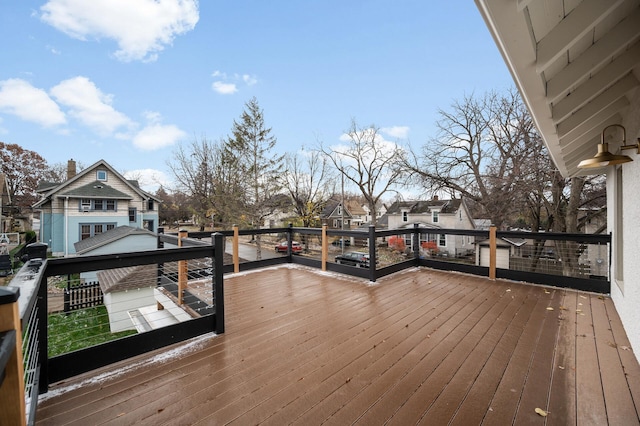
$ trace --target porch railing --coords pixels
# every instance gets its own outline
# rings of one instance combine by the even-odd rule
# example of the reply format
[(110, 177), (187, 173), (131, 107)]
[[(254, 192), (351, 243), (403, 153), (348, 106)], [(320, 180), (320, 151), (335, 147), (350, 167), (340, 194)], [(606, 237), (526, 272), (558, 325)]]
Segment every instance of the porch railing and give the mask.
[[(45, 393), (50, 383), (209, 332), (224, 333), (223, 274), (289, 263), (360, 277), (372, 281), (407, 268), (421, 266), (488, 276), (608, 293), (611, 235), (598, 235), (502, 232), (495, 230), (462, 230), (413, 227), (389, 230), (348, 230), (321, 228), (299, 228), (290, 226), (281, 228), (229, 230), (214, 234), (202, 233), (164, 234), (160, 229), (157, 251), (30, 261), (21, 269), (12, 282), (20, 288), (0, 289), (0, 329), (1, 341), (0, 366), (4, 380), (0, 386), (0, 412), (16, 423), (32, 422), (38, 392)], [(116, 330), (126, 329), (129, 335), (52, 354), (55, 328), (50, 325), (66, 313), (50, 312), (48, 288), (60, 281), (67, 286), (70, 279), (82, 284), (85, 274), (100, 274), (105, 307), (94, 317), (108, 322), (106, 334), (112, 338)], [(131, 302), (138, 300), (142, 282), (147, 282), (151, 273), (159, 310), (180, 307), (178, 316), (188, 312), (191, 316), (188, 320), (161, 326), (145, 321), (141, 308), (131, 308)], [(353, 251), (362, 252), (368, 260), (364, 268), (337, 263), (336, 257)], [(286, 242), (286, 251), (276, 254), (275, 245)], [(303, 247), (294, 254), (293, 241)], [(79, 310), (86, 317), (88, 311)], [(126, 306), (117, 310), (118, 304)]]

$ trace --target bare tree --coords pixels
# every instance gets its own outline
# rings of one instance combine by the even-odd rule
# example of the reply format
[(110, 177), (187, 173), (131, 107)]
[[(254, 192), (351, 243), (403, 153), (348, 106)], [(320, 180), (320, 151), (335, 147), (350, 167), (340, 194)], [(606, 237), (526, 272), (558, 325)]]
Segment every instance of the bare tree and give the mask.
[(378, 128), (373, 125), (365, 128), (358, 127), (356, 121), (352, 120), (351, 126), (344, 136), (346, 145), (326, 148), (321, 145), (319, 150), (328, 157), (336, 168), (348, 182), (355, 185), (364, 197), (369, 207), (372, 218), (372, 224), (376, 225), (377, 217), (377, 205), (381, 198), (401, 183), (404, 175), (400, 166), (404, 151), (394, 142), (385, 141), (379, 133)]
[(421, 155), (412, 153), (405, 158), (405, 165), (410, 173), (421, 182), (428, 191), (437, 192), (441, 191), (471, 200), (474, 205), (480, 206), (480, 214), (488, 217), (499, 227), (506, 226), (514, 214), (520, 212), (525, 199), (531, 170), (530, 166), (531, 160), (545, 148), (519, 95), (514, 89), (502, 96), (492, 92), (480, 98), (469, 96), (453, 104), (451, 111), (439, 110), (438, 137), (423, 147)]
[(244, 192), (244, 178), (238, 164), (237, 158), (226, 153), (224, 141), (215, 142), (203, 137), (194, 140), (187, 144), (181, 144), (167, 163), (174, 177), (177, 187), (172, 189), (173, 193), (184, 193), (189, 199), (191, 208), (202, 230), (208, 222), (217, 222), (224, 226), (228, 226), (237, 223), (245, 209)]
[(326, 156), (315, 150), (299, 153), (285, 155), (285, 172), (283, 178), (284, 188), (292, 200), (296, 212), (304, 227), (310, 227), (322, 211), (325, 202), (335, 190), (335, 177), (329, 169)]

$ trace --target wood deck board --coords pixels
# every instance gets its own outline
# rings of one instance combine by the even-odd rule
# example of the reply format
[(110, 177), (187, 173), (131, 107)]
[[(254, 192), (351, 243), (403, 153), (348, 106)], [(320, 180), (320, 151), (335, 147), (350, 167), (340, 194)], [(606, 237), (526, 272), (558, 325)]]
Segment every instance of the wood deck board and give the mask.
[[(271, 268), (225, 280), (226, 334), (199, 340), (195, 349), (168, 360), (139, 367), (41, 401), (37, 415), (38, 424), (245, 424), (379, 424), (388, 419), (397, 424), (481, 424), (527, 423), (572, 424), (595, 421), (623, 424), (637, 424), (640, 370), (610, 299), (590, 294), (506, 282), (425, 269), (406, 271), (386, 277), (373, 286), (364, 280), (319, 273), (305, 268)], [(89, 374), (52, 386), (54, 390), (89, 378)], [(550, 411), (546, 420), (532, 411), (538, 406)], [(150, 359), (150, 354), (128, 363)]]

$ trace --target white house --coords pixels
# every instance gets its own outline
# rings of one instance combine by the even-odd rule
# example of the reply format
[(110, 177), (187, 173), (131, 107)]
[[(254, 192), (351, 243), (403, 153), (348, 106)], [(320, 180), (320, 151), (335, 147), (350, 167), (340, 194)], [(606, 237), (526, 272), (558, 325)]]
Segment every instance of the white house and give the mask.
[[(636, 0), (606, 1), (552, 1), (474, 0), (501, 53), (558, 169), (566, 177), (598, 173), (607, 175), (607, 225), (612, 237), (610, 278), (611, 295), (636, 356), (640, 350), (640, 264), (640, 221), (640, 152), (638, 148), (640, 136), (640, 3)], [(589, 162), (596, 168), (580, 168), (580, 162), (593, 158), (599, 150), (601, 159)], [(627, 156), (613, 158), (611, 154)]]
[[(473, 236), (451, 235), (438, 233), (438, 229), (475, 229), (473, 220), (463, 199), (440, 200), (437, 196), (431, 200), (413, 201), (397, 201), (388, 207), (386, 214), (388, 221), (388, 229), (413, 228), (416, 224), (421, 228), (429, 228), (434, 231), (426, 235), (421, 235), (421, 242), (426, 241), (432, 242), (440, 255), (453, 256), (468, 255), (475, 251), (474, 240)], [(411, 240), (408, 233), (406, 237), (406, 244), (413, 249)]]

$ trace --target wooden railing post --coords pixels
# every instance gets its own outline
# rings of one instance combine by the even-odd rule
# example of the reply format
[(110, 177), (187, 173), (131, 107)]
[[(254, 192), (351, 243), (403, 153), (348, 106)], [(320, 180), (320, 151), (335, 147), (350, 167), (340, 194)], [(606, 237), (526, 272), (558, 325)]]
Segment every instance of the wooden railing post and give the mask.
[[(179, 260), (178, 263), (178, 304), (180, 305), (184, 304), (183, 295), (187, 287), (188, 267), (187, 260)], [(178, 238), (178, 247), (182, 247), (182, 239), (188, 237), (188, 232), (185, 230), (180, 230)]]
[[(25, 390), (22, 345), (22, 333), (18, 307), (19, 289), (11, 287), (0, 288), (0, 333), (4, 334), (3, 343), (6, 338), (8, 343), (13, 343), (10, 348), (6, 348), (9, 354), (4, 371), (4, 380), (0, 388), (0, 424), (15, 425), (26, 425), (26, 417)], [(0, 352), (4, 352), (4, 347)]]
[(239, 229), (238, 225), (233, 225), (233, 257), (234, 273), (239, 273)]
[(327, 271), (328, 250), (327, 227), (326, 223), (322, 227), (321, 241), (322, 253), (321, 257), (322, 267), (322, 271)]
[(489, 256), (489, 278), (495, 281), (496, 277), (497, 251), (497, 238), (496, 240), (497, 229), (495, 226), (491, 226), (489, 230), (489, 242), (490, 248), (489, 246), (490, 251)]

